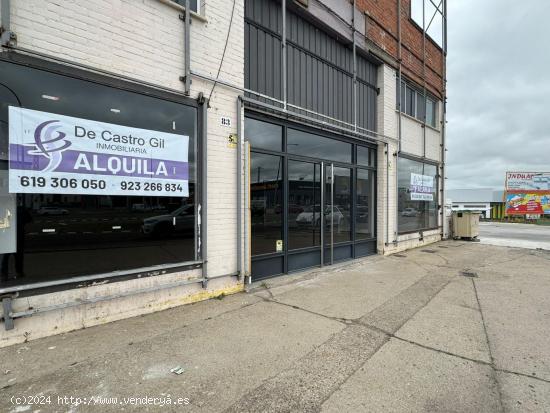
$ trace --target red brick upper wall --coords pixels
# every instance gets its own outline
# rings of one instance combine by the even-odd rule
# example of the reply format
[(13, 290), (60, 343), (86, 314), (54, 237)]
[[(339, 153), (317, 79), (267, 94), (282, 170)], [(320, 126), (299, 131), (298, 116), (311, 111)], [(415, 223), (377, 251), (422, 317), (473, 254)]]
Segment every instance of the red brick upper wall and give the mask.
[[(394, 58), (398, 58), (397, 0), (357, 0), (356, 4), (360, 11), (366, 14), (366, 30), (368, 38)], [(423, 42), (422, 29), (413, 22), (410, 13), (410, 0), (401, 0), (401, 32), (402, 54), (402, 73), (422, 87), (423, 81)], [(440, 47), (426, 35), (426, 88), (437, 97), (442, 98), (443, 55)]]

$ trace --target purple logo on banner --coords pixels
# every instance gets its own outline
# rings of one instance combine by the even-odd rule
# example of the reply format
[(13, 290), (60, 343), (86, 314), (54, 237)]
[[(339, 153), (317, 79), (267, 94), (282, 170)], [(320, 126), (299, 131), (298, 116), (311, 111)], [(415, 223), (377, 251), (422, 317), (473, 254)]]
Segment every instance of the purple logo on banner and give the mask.
[[(57, 130), (61, 125), (54, 124), (59, 120), (51, 120), (42, 123), (37, 126), (34, 133), (34, 144), (36, 149), (28, 152), (29, 154), (38, 155), (42, 155), (48, 158), (49, 162), (41, 171), (48, 172), (55, 170), (60, 164), (62, 160), (62, 152), (72, 145), (70, 141), (65, 141), (66, 133)], [(54, 133), (58, 133), (56, 137), (52, 137)]]

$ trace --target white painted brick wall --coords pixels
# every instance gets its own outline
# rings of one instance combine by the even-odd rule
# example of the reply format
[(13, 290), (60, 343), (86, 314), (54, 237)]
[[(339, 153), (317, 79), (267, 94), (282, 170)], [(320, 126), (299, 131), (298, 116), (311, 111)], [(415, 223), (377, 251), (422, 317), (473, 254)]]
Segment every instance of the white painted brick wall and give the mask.
[[(379, 145), (378, 154), (378, 171), (377, 182), (378, 188), (377, 213), (378, 251), (382, 253), (392, 253), (434, 242), (440, 239), (439, 230), (425, 231), (423, 240), (419, 240), (419, 233), (396, 235), (397, 199), (395, 154), (398, 146), (392, 141), (389, 146), (389, 169), (387, 166), (384, 145)], [(380, 91), (377, 102), (378, 114), (377, 124), (379, 132), (387, 136), (397, 138), (399, 117), (396, 107), (396, 71), (387, 65), (382, 65), (378, 71), (378, 79)], [(402, 124), (401, 151), (407, 153), (421, 157), (424, 155), (424, 144), (423, 129), (421, 123), (405, 115), (402, 115)], [(426, 157), (432, 160), (439, 161), (441, 156), (441, 135), (439, 131), (431, 128), (426, 128)], [(386, 186), (386, 179), (389, 179), (389, 192)], [(437, 117), (441, 116), (440, 110)], [(438, 104), (438, 109), (442, 106)]]
[[(184, 24), (179, 18), (182, 9), (156, 0), (18, 0), (11, 2), (12, 30), (17, 34), (18, 46), (24, 48), (183, 92), (183, 85), (179, 78), (184, 75)], [(236, 131), (237, 121), (236, 104), (238, 92), (218, 84), (212, 95), (208, 112), (208, 223), (209, 275), (214, 276), (236, 272), (236, 257), (236, 149), (228, 146), (228, 136)], [(208, 290), (202, 290), (199, 284), (53, 312), (17, 320), (15, 330), (0, 332), (0, 346), (24, 341), (23, 332), (29, 333), (31, 339), (165, 308), (210, 297), (221, 291), (232, 292), (241, 288), (234, 276), (210, 282)], [(191, 69), (215, 77), (218, 71), (229, 27), (232, 2), (224, 0), (210, 0), (203, 5), (203, 19), (192, 18), (191, 33)], [(25, 300), (15, 300), (14, 306), (17, 310), (88, 298), (92, 296), (113, 294), (200, 276), (200, 271), (195, 270), (143, 279), (139, 279), (38, 296)], [(244, 86), (244, 0), (237, 0), (225, 58), (221, 67), (220, 78)], [(211, 83), (192, 78), (191, 97), (196, 98), (201, 91), (208, 98), (212, 87)], [(232, 118), (232, 127), (221, 126), (220, 119), (223, 115)]]

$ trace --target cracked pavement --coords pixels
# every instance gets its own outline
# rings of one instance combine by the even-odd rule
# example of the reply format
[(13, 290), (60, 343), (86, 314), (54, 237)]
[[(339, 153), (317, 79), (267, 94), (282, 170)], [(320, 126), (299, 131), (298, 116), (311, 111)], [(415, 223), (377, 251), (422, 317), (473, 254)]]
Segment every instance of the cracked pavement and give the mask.
[[(387, 257), (375, 256), (345, 264), (277, 278), (258, 283), (249, 292), (185, 306), (0, 349), (0, 411), (14, 412), (25, 411), (102, 411), (307, 412), (407, 412), (411, 411), (480, 412), (550, 412), (550, 252), (453, 241), (446, 241)], [(189, 398), (188, 406), (75, 405), (59, 405), (57, 396), (91, 397), (152, 397)], [(10, 400), (13, 396), (52, 395), (51, 405), (14, 405)], [(170, 372), (175, 365), (185, 368), (181, 376)]]

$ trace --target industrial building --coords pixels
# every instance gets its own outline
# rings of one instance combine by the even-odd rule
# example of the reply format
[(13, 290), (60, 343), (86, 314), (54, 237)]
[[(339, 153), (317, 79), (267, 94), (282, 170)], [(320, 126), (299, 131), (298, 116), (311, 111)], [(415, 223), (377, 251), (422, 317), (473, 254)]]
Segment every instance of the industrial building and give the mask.
[(3, 306), (0, 346), (24, 341), (240, 291), (248, 282), (375, 254), (388, 254), (438, 241), (448, 235), (444, 217), (445, 191), (446, 1), (410, 0), (176, 0), (93, 0), (78, 2), (1, 0), (0, 103), (0, 253), (2, 257), (0, 296)]
[(496, 190), (489, 188), (478, 188), (474, 189), (458, 189), (448, 190), (446, 194), (446, 203), (451, 204), (452, 210), (468, 210), (481, 212), (481, 219), (502, 219), (505, 215), (505, 202), (503, 190)]

